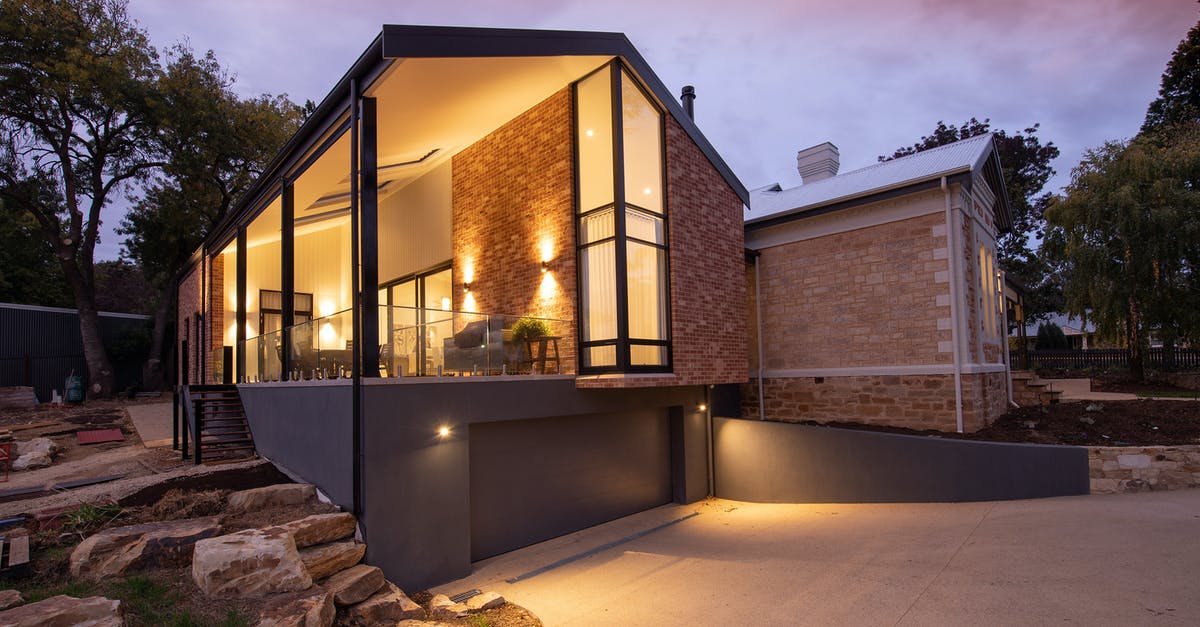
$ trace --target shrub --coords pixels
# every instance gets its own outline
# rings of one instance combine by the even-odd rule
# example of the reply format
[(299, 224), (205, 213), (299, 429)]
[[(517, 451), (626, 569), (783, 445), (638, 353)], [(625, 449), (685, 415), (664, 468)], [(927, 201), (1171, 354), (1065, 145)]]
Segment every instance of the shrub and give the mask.
[(519, 320), (512, 326), (512, 336), (514, 341), (524, 341), (546, 336), (550, 335), (549, 326), (544, 320), (526, 317)]
[(1042, 323), (1038, 328), (1035, 349), (1039, 350), (1056, 349), (1065, 349), (1069, 348), (1069, 343), (1061, 328), (1057, 325), (1052, 323)]

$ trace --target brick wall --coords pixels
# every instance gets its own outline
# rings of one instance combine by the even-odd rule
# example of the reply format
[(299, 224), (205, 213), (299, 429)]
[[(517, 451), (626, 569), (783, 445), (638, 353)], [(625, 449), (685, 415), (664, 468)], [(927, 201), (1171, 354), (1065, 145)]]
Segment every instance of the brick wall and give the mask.
[[(467, 272), (473, 272), (472, 291), (476, 311), (552, 318), (567, 321), (555, 332), (563, 337), (558, 343), (564, 373), (575, 373), (576, 263), (574, 228), (572, 107), (570, 88), (562, 90), (459, 153), (452, 160), (452, 234), (454, 249), (454, 309), (467, 309), (462, 286)], [(549, 273), (541, 273), (542, 247), (547, 241), (552, 249)]]
[[(940, 212), (767, 248), (760, 258), (764, 350), (767, 369), (828, 368), (953, 363), (950, 350), (939, 351), (939, 342), (951, 342), (949, 301), (939, 297), (948, 294), (948, 264), (945, 258), (935, 258), (935, 250), (947, 247), (945, 234), (936, 235), (945, 218)], [(755, 319), (752, 308), (748, 319)]]
[[(786, 422), (814, 421), (819, 422), (858, 422), (867, 424), (953, 431), (957, 428), (954, 401), (954, 375), (873, 375), (869, 376), (827, 377), (819, 384), (814, 377), (764, 378), (765, 416), (767, 420)], [(742, 386), (743, 417), (758, 418), (757, 383)]]
[(1007, 373), (1003, 372), (992, 373), (966, 374), (962, 375), (963, 387), (963, 414), (964, 430), (968, 432), (974, 431), (989, 425), (1008, 410)]
[(741, 201), (682, 128), (672, 117), (666, 115), (669, 241), (672, 332), (674, 370), (681, 385), (745, 382), (747, 378), (747, 331), (743, 212)]

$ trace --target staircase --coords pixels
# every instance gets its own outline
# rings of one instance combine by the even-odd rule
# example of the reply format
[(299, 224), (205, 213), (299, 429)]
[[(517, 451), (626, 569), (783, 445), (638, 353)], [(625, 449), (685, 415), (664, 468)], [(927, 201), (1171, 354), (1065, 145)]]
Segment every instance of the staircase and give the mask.
[(1063, 392), (1054, 388), (1052, 380), (1040, 379), (1033, 371), (1023, 371), (1013, 370), (1011, 374), (1013, 389), (1013, 399), (1019, 406), (1043, 406), (1058, 403)]
[[(183, 415), (185, 423), (183, 431), (183, 455), (185, 460), (191, 452), (197, 465), (203, 462), (223, 462), (255, 456), (255, 446), (236, 385), (190, 385), (183, 388)], [(188, 436), (193, 439), (190, 452), (187, 442)]]

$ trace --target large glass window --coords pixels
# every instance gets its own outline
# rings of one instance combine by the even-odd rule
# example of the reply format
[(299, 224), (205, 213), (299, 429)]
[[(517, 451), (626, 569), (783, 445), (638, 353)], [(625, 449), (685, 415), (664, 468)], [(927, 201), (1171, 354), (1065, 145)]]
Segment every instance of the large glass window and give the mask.
[(661, 112), (632, 77), (616, 61), (576, 83), (577, 175), (578, 180), (581, 368), (585, 371), (664, 370), (670, 368), (667, 250), (663, 164), (663, 124)]

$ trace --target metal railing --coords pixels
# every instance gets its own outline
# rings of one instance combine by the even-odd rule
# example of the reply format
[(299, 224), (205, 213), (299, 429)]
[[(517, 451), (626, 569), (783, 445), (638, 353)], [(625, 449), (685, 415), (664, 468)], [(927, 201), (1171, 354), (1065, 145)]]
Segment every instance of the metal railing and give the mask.
[[(1066, 369), (1104, 369), (1129, 367), (1129, 351), (1125, 349), (1089, 349), (1083, 350), (1057, 349), (1055, 350), (1031, 350), (1027, 352), (1031, 368)], [(1169, 351), (1160, 347), (1145, 349), (1143, 353), (1144, 365), (1155, 370), (1174, 371), (1200, 370), (1200, 349), (1192, 348), (1175, 348)]]

